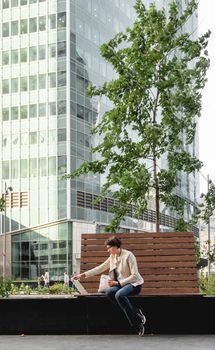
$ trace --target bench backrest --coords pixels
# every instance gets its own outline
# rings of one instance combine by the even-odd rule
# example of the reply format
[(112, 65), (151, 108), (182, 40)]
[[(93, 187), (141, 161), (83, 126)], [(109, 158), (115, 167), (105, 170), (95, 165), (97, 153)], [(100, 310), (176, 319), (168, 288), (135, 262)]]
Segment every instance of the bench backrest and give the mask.
[[(115, 235), (122, 240), (123, 248), (127, 249), (133, 252), (136, 257), (140, 274), (144, 277), (145, 282), (141, 294), (144, 295), (172, 295), (195, 294), (199, 293), (198, 284), (193, 233), (187, 232), (161, 232), (157, 233), (151, 232), (143, 232), (139, 233), (120, 233)], [(87, 271), (105, 261), (108, 256), (104, 242), (112, 234), (82, 234), (81, 245), (81, 272)], [(94, 276), (83, 281), (83, 284), (89, 292), (97, 292), (100, 276)]]

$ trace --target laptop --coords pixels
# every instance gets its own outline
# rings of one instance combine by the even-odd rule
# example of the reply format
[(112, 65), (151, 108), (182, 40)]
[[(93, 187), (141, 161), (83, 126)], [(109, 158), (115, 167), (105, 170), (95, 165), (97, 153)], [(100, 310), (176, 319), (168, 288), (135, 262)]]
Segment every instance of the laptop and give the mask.
[(79, 293), (79, 294), (84, 296), (85, 295), (92, 296), (97, 295), (95, 296), (104, 295), (104, 293), (98, 293), (100, 292), (94, 293), (89, 293), (84, 287), (79, 280), (73, 280), (73, 284)]

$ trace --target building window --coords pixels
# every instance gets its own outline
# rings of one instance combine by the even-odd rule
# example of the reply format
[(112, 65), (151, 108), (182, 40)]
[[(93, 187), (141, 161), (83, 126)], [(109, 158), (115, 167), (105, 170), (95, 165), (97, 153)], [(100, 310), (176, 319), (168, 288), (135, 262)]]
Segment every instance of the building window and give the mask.
[(77, 117), (80, 119), (84, 120), (84, 107), (80, 105), (77, 105)]
[(35, 75), (31, 76), (29, 78), (29, 90), (36, 90), (37, 88), (37, 76)]
[(21, 159), (20, 164), (20, 174), (21, 178), (27, 178), (28, 176), (28, 160), (26, 159)]
[(4, 37), (8, 37), (9, 35), (9, 22), (5, 22), (7, 23), (2, 23), (2, 36)]
[(49, 87), (51, 88), (55, 88), (56, 86), (56, 73), (49, 73), (48, 77), (49, 79)]
[(4, 9), (9, 8), (9, 0), (3, 0), (2, 3), (2, 8)]
[(3, 108), (2, 113), (2, 117), (3, 121), (8, 121), (9, 119), (9, 108)]
[(20, 60), (23, 64), (23, 62), (27, 62), (27, 48), (22, 48), (20, 51)]
[(27, 77), (21, 77), (20, 80), (20, 91), (27, 91), (28, 90), (28, 86)]
[(17, 7), (18, 5), (18, 0), (11, 0), (11, 7)]
[(40, 158), (39, 161), (39, 175), (42, 176), (46, 176), (47, 174), (47, 160), (44, 156), (44, 158)]
[(62, 41), (64, 42), (58, 42), (57, 47), (58, 57), (62, 57), (66, 56), (66, 41)]
[(55, 58), (56, 56), (56, 44), (49, 44), (49, 58)]
[(49, 144), (57, 142), (56, 141), (56, 130), (49, 130), (48, 140)]
[(30, 173), (30, 177), (36, 177), (37, 175), (37, 159), (35, 158), (31, 158), (30, 161), (30, 168), (29, 166)]
[(18, 21), (12, 21), (11, 24), (11, 35), (13, 36), (14, 35), (18, 35)]
[(45, 45), (39, 45), (39, 60), (47, 59), (46, 58), (46, 49)]
[(29, 106), (29, 118), (36, 118), (37, 116), (37, 105), (36, 104), (32, 104), (30, 105)]
[(58, 28), (62, 28), (66, 27), (66, 13), (64, 12), (60, 13), (59, 12), (57, 16), (58, 18)]
[(58, 129), (57, 138), (58, 136), (58, 142), (62, 142), (66, 141), (66, 137), (67, 135), (66, 134), (67, 130), (65, 129)]
[(11, 63), (13, 64), (17, 64), (18, 62), (18, 50), (16, 49), (14, 50), (12, 50), (11, 53)]
[(83, 93), (81, 94), (85, 93), (85, 82), (84, 78), (83, 78), (79, 76), (77, 76), (77, 88), (78, 92)]
[(49, 116), (57, 115), (56, 114), (56, 103), (54, 102), (50, 102), (49, 105)]
[(11, 119), (13, 120), (17, 120), (19, 117), (19, 111), (18, 106), (14, 106), (16, 107), (11, 107)]
[(9, 63), (9, 51), (3, 51), (2, 54), (2, 65), (8, 65)]
[(40, 103), (39, 106), (39, 117), (45, 117), (46, 115), (46, 103)]
[(27, 119), (28, 117), (28, 109), (27, 105), (23, 105), (25, 106), (21, 106), (20, 109), (20, 118), (23, 119)]
[(61, 175), (66, 173), (67, 167), (67, 156), (65, 155), (61, 156), (58, 156), (58, 174)]
[(8, 179), (9, 177), (9, 161), (2, 161), (2, 178), (4, 179)]
[(29, 61), (33, 61), (37, 60), (37, 47), (35, 46), (31, 47), (29, 49)]
[(37, 32), (37, 19), (36, 17), (34, 18), (30, 18), (29, 21), (29, 31), (30, 33), (35, 32)]
[(85, 120), (90, 123), (92, 123), (92, 111), (86, 108), (85, 109)]
[(59, 87), (66, 86), (66, 71), (62, 71), (58, 72), (58, 85)]
[(28, 30), (27, 19), (24, 19), (20, 21), (20, 34), (26, 34)]
[(2, 81), (2, 93), (4, 94), (8, 94), (9, 92), (9, 79), (5, 79), (3, 80)]
[(39, 77), (39, 89), (46, 89), (46, 74), (40, 74)]
[(49, 29), (55, 29), (56, 27), (56, 15), (55, 14), (51, 14), (50, 16), (49, 14)]
[(18, 92), (18, 78), (15, 78), (11, 79), (11, 92), (14, 93)]
[(62, 101), (58, 101), (58, 115), (66, 114), (66, 108), (67, 110), (66, 106), (66, 102), (68, 101), (64, 100)]
[(48, 174), (51, 175), (56, 175), (56, 157), (49, 157), (48, 162)]
[(46, 16), (40, 16), (39, 19), (39, 30), (42, 31), (46, 30)]
[(19, 161), (17, 160), (12, 160), (11, 165), (11, 170), (12, 174), (11, 174), (13, 179), (18, 178), (19, 176)]
[(29, 136), (29, 140), (30, 144), (37, 144), (37, 132), (30, 132)]
[(22, 6), (23, 5), (27, 5), (27, 0), (20, 0), (20, 5)]

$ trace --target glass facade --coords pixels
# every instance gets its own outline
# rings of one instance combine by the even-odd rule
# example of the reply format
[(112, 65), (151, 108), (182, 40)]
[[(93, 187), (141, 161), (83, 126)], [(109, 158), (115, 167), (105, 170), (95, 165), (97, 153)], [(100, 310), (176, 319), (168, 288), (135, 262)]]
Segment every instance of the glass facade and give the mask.
[(19, 280), (35, 280), (44, 273), (45, 269), (49, 271), (51, 280), (56, 281), (63, 280), (64, 271), (67, 271), (69, 275), (71, 274), (72, 260), (72, 237), (70, 225), (71, 224), (65, 223), (64, 224), (54, 225), (24, 232), (19, 234), (14, 234), (12, 237), (12, 277)]
[[(132, 23), (135, 17), (133, 6), (136, 0), (0, 0), (0, 128), (1, 132), (0, 151), (1, 188), (3, 193), (5, 186), (11, 186), (19, 199), (15, 201), (15, 195), (10, 194), (10, 199), (7, 204), (6, 232), (12, 232), (13, 251), (12, 258), (14, 276), (25, 278), (32, 278), (44, 268), (61, 268), (59, 246), (56, 260), (60, 263), (55, 267), (52, 262), (51, 245), (60, 238), (52, 240), (49, 236), (54, 226), (48, 226), (59, 221), (59, 229), (56, 223), (55, 230), (59, 233), (61, 220), (87, 222), (109, 223), (112, 215), (108, 212), (108, 206), (112, 204), (110, 200), (97, 205), (92, 204), (92, 200), (99, 192), (103, 179), (98, 176), (90, 174), (75, 180), (62, 180), (62, 175), (76, 169), (83, 161), (93, 159), (89, 149), (100, 141), (98, 136), (92, 137), (90, 130), (101, 118), (105, 111), (112, 106), (105, 97), (89, 99), (84, 92), (89, 84), (99, 85), (115, 77), (112, 67), (100, 57), (99, 46)], [(193, 201), (195, 194), (195, 183), (193, 179), (182, 179), (180, 191)], [(62, 268), (71, 269), (70, 263), (69, 242), (72, 225), (67, 224), (67, 258), (62, 261)], [(125, 222), (126, 227), (137, 227), (136, 221), (128, 217)], [(44, 257), (44, 263), (35, 263), (40, 256)], [(40, 231), (45, 224), (47, 232), (44, 236)], [(53, 270), (53, 275), (60, 278), (61, 274)], [(168, 1), (157, 1), (164, 6)], [(44, 237), (48, 237), (46, 242), (40, 244)], [(38, 227), (34, 233), (33, 227)], [(33, 239), (35, 233), (37, 239)]]

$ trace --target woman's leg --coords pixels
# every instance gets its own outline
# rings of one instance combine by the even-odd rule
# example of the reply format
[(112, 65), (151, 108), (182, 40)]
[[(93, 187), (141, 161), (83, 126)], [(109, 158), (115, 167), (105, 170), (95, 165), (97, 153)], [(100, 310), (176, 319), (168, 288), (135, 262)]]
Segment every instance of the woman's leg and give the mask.
[(133, 306), (128, 297), (129, 296), (139, 294), (141, 290), (141, 286), (138, 286), (134, 287), (133, 285), (129, 284), (123, 287), (119, 288), (119, 290), (115, 292), (115, 298), (118, 304), (122, 310), (125, 314), (130, 324), (134, 330), (138, 333), (140, 328), (140, 323), (141, 325), (140, 319), (137, 313), (136, 307)]
[(114, 304), (118, 306), (118, 303), (116, 301), (115, 294), (122, 288), (119, 286), (114, 286), (109, 288), (108, 288), (105, 293), (109, 300)]

